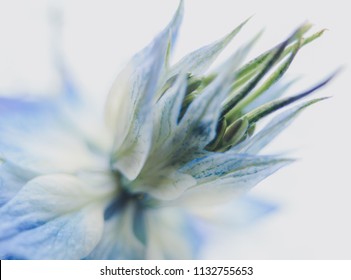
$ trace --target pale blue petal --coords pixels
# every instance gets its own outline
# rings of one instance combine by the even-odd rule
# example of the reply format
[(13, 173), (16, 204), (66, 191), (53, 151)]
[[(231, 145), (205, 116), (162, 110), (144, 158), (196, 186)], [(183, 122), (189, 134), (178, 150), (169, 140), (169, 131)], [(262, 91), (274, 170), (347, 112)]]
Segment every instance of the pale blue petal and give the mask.
[[(143, 180), (148, 180), (155, 176), (150, 176), (150, 174), (160, 174), (159, 170), (163, 168), (164, 161), (163, 163), (164, 156), (160, 149), (164, 144), (165, 142), (173, 137), (173, 133), (178, 124), (178, 119), (186, 89), (186, 77), (183, 75), (179, 75), (173, 86), (167, 91), (155, 105), (155, 111), (153, 119), (154, 123), (152, 146), (150, 153), (139, 176)], [(163, 171), (162, 176), (167, 176)], [(153, 183), (150, 185), (152, 189)]]
[(57, 174), (37, 177), (26, 184), (13, 199), (0, 208), (0, 258), (50, 259), (79, 259), (88, 255), (100, 240), (103, 228), (103, 211), (109, 196), (112, 192), (111, 188), (104, 185), (98, 187), (90, 184), (73, 176)]
[(93, 207), (87, 207), (83, 209), (75, 211), (69, 215), (60, 216), (53, 220), (49, 221), (42, 225), (36, 225), (33, 229), (25, 231), (8, 240), (1, 241), (0, 255), (1, 259), (80, 259), (85, 257), (94, 247), (100, 238), (103, 225), (102, 218), (102, 213), (98, 211)]
[(172, 136), (172, 134), (176, 127), (178, 123), (179, 114), (181, 110), (182, 104), (186, 90), (186, 84), (187, 80), (185, 75), (179, 75), (173, 86), (168, 90), (164, 93), (160, 100), (155, 104), (154, 125), (153, 148), (150, 157), (152, 157), (152, 152), (158, 153), (157, 148), (167, 139)]
[(209, 153), (207, 156), (193, 160), (180, 169), (179, 168), (179, 172), (185, 173), (191, 175), (196, 179), (198, 183), (201, 183), (214, 180), (215, 179), (226, 176), (234, 171), (241, 170), (254, 166), (264, 166), (268, 165), (273, 164), (282, 160), (274, 156), (261, 156), (246, 154), (239, 154), (229, 151), (225, 153)]
[(198, 184), (188, 189), (178, 200), (182, 203), (193, 205), (211, 205), (222, 202), (234, 197), (238, 197), (261, 181), (281, 168), (292, 162), (290, 159), (282, 159), (271, 156), (234, 155), (234, 153), (221, 155), (217, 154), (202, 159), (189, 165), (181, 171), (191, 175), (198, 180)]
[(106, 114), (108, 125), (115, 135), (114, 155), (112, 161), (113, 167), (123, 173), (128, 179), (133, 180), (139, 173), (147, 157), (151, 145), (152, 131), (152, 113), (160, 77), (165, 65), (165, 58), (169, 44), (173, 45), (182, 16), (182, 2), (175, 16), (169, 26), (147, 47), (137, 54), (117, 78), (113, 86), (107, 101)]

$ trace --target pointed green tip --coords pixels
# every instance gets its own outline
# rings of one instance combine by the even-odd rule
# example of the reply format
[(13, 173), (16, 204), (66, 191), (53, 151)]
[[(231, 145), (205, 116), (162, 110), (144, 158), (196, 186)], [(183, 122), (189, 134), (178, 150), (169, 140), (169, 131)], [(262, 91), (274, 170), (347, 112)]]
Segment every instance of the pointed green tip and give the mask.
[(312, 105), (320, 102), (324, 100), (326, 100), (332, 97), (328, 96), (326, 97), (316, 98), (306, 102), (300, 107), (298, 111), (301, 111)]
[(225, 45), (229, 44), (232, 39), (238, 34), (243, 27), (243, 26), (247, 24), (247, 22), (254, 16), (250, 16), (241, 23), (225, 36), (223, 40), (224, 45)]
[(254, 16), (254, 14), (250, 16), (239, 25), (239, 27), (242, 27), (248, 23)]
[(312, 24), (308, 22), (303, 23), (300, 27), (299, 26), (293, 34), (293, 37), (296, 38), (300, 38), (307, 32), (312, 28)]
[(311, 42), (312, 42), (320, 37), (327, 31), (329, 30), (327, 29), (323, 29), (307, 37), (303, 37), (302, 40), (302, 44), (303, 46), (310, 43)]
[(329, 29), (325, 28), (316, 33), (321, 34), (319, 36), (323, 35), (324, 33), (330, 31)]
[(297, 161), (297, 158), (278, 158), (278, 162), (280, 162), (284, 164), (284, 166), (291, 164)]

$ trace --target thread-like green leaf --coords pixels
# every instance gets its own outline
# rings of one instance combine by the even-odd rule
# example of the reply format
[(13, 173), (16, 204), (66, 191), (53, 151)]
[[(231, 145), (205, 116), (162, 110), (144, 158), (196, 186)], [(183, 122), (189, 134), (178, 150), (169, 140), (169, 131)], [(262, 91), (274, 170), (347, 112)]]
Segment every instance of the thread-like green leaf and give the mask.
[(235, 111), (239, 111), (257, 98), (264, 92), (267, 90), (274, 84), (283, 76), (290, 66), (296, 55), (301, 46), (301, 44), (294, 44), (294, 48), (291, 53), (287, 60), (278, 67), (266, 80), (259, 88), (252, 93), (250, 94), (238, 104), (233, 112), (235, 115)]
[(307, 23), (299, 28), (287, 39), (282, 43), (276, 51), (274, 51), (273, 55), (263, 67), (263, 68), (246, 86), (224, 105), (221, 115), (223, 117), (231, 110), (244, 98), (248, 95), (251, 91), (274, 65), (279, 59), (288, 45), (297, 38), (300, 39), (301, 37), (310, 27)]
[(242, 117), (230, 125), (226, 130), (217, 148), (221, 151), (223, 151), (241, 141), (241, 140), (245, 135), (246, 134), (249, 127), (249, 121), (246, 117)]
[(257, 122), (260, 119), (275, 111), (284, 107), (309, 95), (314, 92), (328, 83), (334, 78), (337, 73), (338, 72), (335, 72), (327, 78), (310, 89), (306, 91), (291, 97), (289, 97), (279, 100), (273, 101), (267, 104), (265, 104), (259, 107), (251, 112), (247, 113), (246, 115), (250, 122), (251, 123)]
[[(236, 78), (232, 86), (232, 91), (230, 95), (227, 100), (229, 100), (234, 97), (237, 93), (238, 89), (242, 88), (254, 77), (257, 72), (262, 71), (263, 68), (267, 63), (274, 53), (282, 43), (277, 46), (262, 54), (256, 58), (252, 60), (240, 69), (236, 75)], [(281, 56), (275, 64), (279, 63), (283, 60), (290, 54), (290, 58), (292, 54), (297, 48), (299, 45), (299, 49), (313, 41), (318, 38), (323, 34), (325, 30), (320, 31), (315, 33), (305, 38), (301, 38), (296, 42), (293, 43), (286, 47)]]

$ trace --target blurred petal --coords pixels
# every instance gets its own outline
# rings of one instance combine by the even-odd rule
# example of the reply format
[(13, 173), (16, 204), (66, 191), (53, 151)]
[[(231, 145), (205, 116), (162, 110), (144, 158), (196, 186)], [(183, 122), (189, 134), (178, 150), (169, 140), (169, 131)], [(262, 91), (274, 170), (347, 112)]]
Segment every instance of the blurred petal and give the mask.
[(243, 227), (248, 226), (255, 222), (259, 219), (276, 209), (274, 205), (262, 201), (246, 195), (232, 199), (224, 203), (213, 205), (203, 205), (201, 206), (197, 205), (189, 206), (189, 210), (194, 216), (200, 220), (199, 223), (202, 223), (202, 227), (207, 229), (203, 232), (208, 232), (211, 230), (237, 230)]
[(147, 243), (146, 259), (193, 259), (199, 248), (201, 240), (201, 235), (197, 230), (190, 216), (179, 208), (171, 208), (162, 208), (150, 209), (147, 213), (146, 217), (147, 237)]
[(136, 219), (135, 215), (137, 214), (135, 205), (129, 204), (123, 211), (115, 213), (112, 218), (108, 219), (105, 221), (103, 233), (99, 242), (95, 248), (86, 258), (89, 259), (144, 259), (144, 247), (142, 243), (135, 234), (134, 227), (134, 219)]
[(92, 186), (74, 176), (58, 174), (54, 175), (41, 176), (30, 181), (23, 187), (13, 199), (0, 208), (1, 223), (0, 228), (0, 258), (59, 259), (77, 259), (85, 257), (96, 245), (101, 237), (103, 228), (103, 211), (106, 203), (113, 190), (108, 185)]
[(0, 162), (0, 207), (3, 205), (16, 195), (17, 193), (26, 183), (28, 181), (36, 176), (34, 173), (19, 167), (11, 162), (5, 161), (7, 162)]
[(0, 129), (2, 137), (0, 139), (0, 158), (8, 161), (15, 162), (17, 166), (35, 173), (42, 174), (52, 172), (74, 172), (81, 169), (88, 169), (101, 168), (103, 164), (102, 160), (91, 152), (89, 147), (82, 137), (74, 128), (69, 126), (66, 117), (63, 117), (60, 107), (61, 104), (55, 104), (56, 99), (39, 101), (26, 101), (0, 98)]

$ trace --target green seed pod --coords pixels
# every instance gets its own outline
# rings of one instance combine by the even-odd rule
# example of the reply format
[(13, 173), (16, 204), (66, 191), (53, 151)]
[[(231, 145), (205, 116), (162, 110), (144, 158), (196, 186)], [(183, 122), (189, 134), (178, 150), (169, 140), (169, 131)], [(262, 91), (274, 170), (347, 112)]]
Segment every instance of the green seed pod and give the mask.
[(236, 144), (244, 137), (248, 130), (249, 126), (249, 122), (247, 118), (245, 117), (244, 117), (237, 120), (228, 127), (225, 132), (221, 141), (218, 146), (222, 152), (224, 150)]
[(206, 146), (206, 150), (211, 151), (215, 151), (217, 147), (221, 141), (225, 132), (227, 128), (227, 122), (225, 118), (223, 120), (219, 122), (217, 129), (216, 137)]

